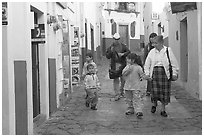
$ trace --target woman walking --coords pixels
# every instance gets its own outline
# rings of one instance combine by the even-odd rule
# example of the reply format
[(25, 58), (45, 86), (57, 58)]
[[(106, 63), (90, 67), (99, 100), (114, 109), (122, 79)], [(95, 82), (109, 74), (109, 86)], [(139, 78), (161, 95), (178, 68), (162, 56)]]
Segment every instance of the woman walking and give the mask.
[[(151, 33), (149, 37), (149, 43), (145, 46), (144, 51), (144, 58), (143, 63), (144, 63), (146, 59), (148, 54), (151, 50), (152, 49), (155, 47), (152, 45), (152, 41), (154, 38), (155, 37), (158, 35), (155, 33)], [(150, 94), (151, 86), (151, 82), (149, 81), (147, 81), (147, 85), (146, 96), (149, 96)]]
[[(152, 85), (151, 94), (151, 100), (153, 104), (153, 105), (150, 112), (155, 113), (157, 105), (157, 101), (160, 101), (162, 105), (161, 111), (161, 115), (164, 117), (167, 117), (167, 113), (166, 112), (165, 107), (169, 102), (170, 104), (171, 81), (169, 80), (170, 76), (169, 69), (169, 61), (167, 55), (167, 47), (163, 45), (163, 37), (162, 35), (158, 35), (160, 36), (156, 36), (153, 40), (152, 43), (155, 48), (150, 51), (147, 57), (145, 62), (144, 69), (146, 76), (147, 79), (151, 80)], [(175, 81), (178, 77), (178, 70), (179, 70), (177, 61), (170, 47), (168, 47), (168, 51), (173, 71), (173, 77), (172, 77)]]

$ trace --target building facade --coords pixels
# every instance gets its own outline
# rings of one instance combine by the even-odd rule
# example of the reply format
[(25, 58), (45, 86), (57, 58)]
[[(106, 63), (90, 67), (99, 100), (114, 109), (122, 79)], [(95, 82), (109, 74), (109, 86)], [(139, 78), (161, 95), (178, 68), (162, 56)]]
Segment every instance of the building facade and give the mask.
[[(75, 7), (78, 3), (70, 3), (70, 6), (66, 3), (52, 2), (44, 2), (40, 3), (28, 2), (2, 2), (2, 8), (4, 11), (2, 17), (5, 17), (2, 21), (2, 55), (3, 59), (2, 66), (3, 77), (2, 98), (2, 134), (33, 134), (33, 129), (36, 125), (34, 124), (36, 120), (43, 121), (46, 119), (62, 105), (63, 105), (71, 92), (71, 86), (68, 86), (67, 90), (64, 90), (64, 83), (65, 79), (70, 81), (70, 69), (65, 69), (70, 67), (69, 52), (69, 40), (68, 36), (69, 32), (68, 28), (76, 22), (76, 14)], [(67, 60), (68, 64), (64, 63), (66, 58)]]
[(202, 69), (200, 64), (202, 64), (201, 50), (202, 24), (201, 22), (202, 18), (202, 7), (200, 2), (169, 2), (165, 4), (165, 5), (162, 13), (152, 16), (155, 14), (150, 10), (153, 4), (149, 3), (145, 3), (144, 13), (144, 17), (145, 21), (144, 20), (145, 38), (145, 42), (148, 42), (148, 37), (151, 32), (154, 32), (158, 34), (162, 34), (164, 37), (164, 45), (171, 47), (178, 61), (180, 70), (179, 73), (179, 80), (176, 82), (188, 91), (192, 95), (197, 98), (202, 99)]
[[(169, 45), (173, 50), (175, 54), (180, 66), (179, 83), (179, 84), (192, 94), (193, 96), (202, 100), (202, 45), (202, 21), (201, 23), (202, 17), (202, 3), (200, 2), (183, 2), (177, 3), (170, 3), (171, 9), (167, 12), (169, 23)], [(175, 6), (178, 6), (181, 11), (177, 11), (177, 7)]]
[(2, 133), (5, 135), (33, 134), (33, 129), (48, 118), (60, 107), (64, 105), (69, 98), (72, 92), (72, 84), (80, 82), (79, 81), (73, 81), (76, 75), (80, 81), (80, 75), (85, 59), (85, 55), (88, 51), (93, 53), (95, 62), (99, 62), (102, 54), (100, 51), (102, 34), (102, 24), (101, 3), (63, 2), (3, 2), (2, 5), (2, 48), (2, 55), (3, 59), (2, 66), (3, 77), (2, 98)]
[(102, 2), (83, 2), (85, 3), (80, 3), (81, 7), (80, 6), (81, 15), (80, 17), (81, 21), (79, 21), (80, 26), (81, 30), (81, 33), (83, 37), (81, 37), (81, 44), (82, 66), (85, 61), (85, 55), (87, 52), (91, 52), (93, 55), (94, 62), (95, 62), (98, 64), (100, 64), (101, 56), (102, 55), (101, 51), (101, 47), (102, 29), (102, 21), (103, 23), (101, 11), (102, 9)]
[(141, 31), (141, 26), (143, 25), (143, 21), (142, 23), (141, 20), (142, 3), (138, 2), (104, 2), (104, 7), (102, 12), (104, 20), (103, 28), (102, 32), (103, 32), (102, 38), (103, 36), (103, 43), (102, 52), (104, 56), (105, 54), (106, 49), (110, 46), (113, 41), (113, 36), (115, 33), (119, 33), (121, 38), (119, 39), (122, 43), (126, 44), (129, 49), (134, 52), (140, 54), (141, 50), (140, 46), (144, 43), (143, 39), (144, 35), (143, 28)]

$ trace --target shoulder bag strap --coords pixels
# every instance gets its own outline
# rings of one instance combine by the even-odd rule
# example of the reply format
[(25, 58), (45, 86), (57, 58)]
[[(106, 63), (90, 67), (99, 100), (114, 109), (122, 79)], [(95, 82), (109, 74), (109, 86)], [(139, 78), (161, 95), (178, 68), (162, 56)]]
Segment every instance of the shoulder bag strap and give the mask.
[(167, 51), (167, 56), (169, 63), (170, 66), (171, 64), (171, 63), (169, 55), (168, 47), (167, 46), (166, 53)]

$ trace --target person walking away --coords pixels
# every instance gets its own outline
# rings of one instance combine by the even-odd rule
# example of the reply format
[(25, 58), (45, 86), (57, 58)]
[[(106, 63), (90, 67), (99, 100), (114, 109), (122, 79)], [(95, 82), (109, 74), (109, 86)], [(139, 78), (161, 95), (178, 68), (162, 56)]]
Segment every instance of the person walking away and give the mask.
[(93, 110), (97, 110), (98, 96), (98, 91), (101, 89), (99, 80), (95, 72), (95, 68), (93, 64), (88, 64), (87, 67), (88, 72), (85, 77), (84, 80), (85, 88), (87, 93), (86, 104), (85, 102), (86, 106), (87, 107), (91, 106), (92, 111)]
[[(82, 72), (82, 79), (84, 79), (84, 78), (88, 72), (87, 67), (88, 64), (92, 64), (94, 67), (95, 73), (99, 72), (98, 71), (96, 63), (93, 61), (93, 57), (92, 53), (88, 52), (87, 54), (86, 52), (86, 62), (84, 64)], [(87, 93), (87, 91), (86, 94), (85, 97), (86, 95), (85, 100), (88, 96)], [(86, 91), (86, 89), (84, 90)]]
[[(151, 100), (153, 104), (151, 110), (152, 113), (155, 113), (157, 105), (157, 102), (160, 101), (162, 105), (161, 110), (161, 116), (166, 117), (168, 116), (164, 107), (170, 103), (171, 87), (171, 81), (169, 80), (170, 76), (169, 69), (169, 63), (167, 55), (167, 47), (163, 45), (163, 37), (164, 36), (160, 35), (158, 36), (157, 36), (153, 39), (152, 44), (155, 48), (150, 51), (145, 62), (144, 68), (145, 74), (146, 75), (145, 78), (151, 80), (152, 87), (151, 94)], [(172, 66), (173, 71), (173, 75), (172, 77), (175, 81), (178, 77), (178, 72), (179, 70), (177, 61), (170, 47), (168, 47), (169, 56)]]
[[(151, 49), (155, 48), (154, 47), (153, 45), (152, 47), (152, 42), (153, 38), (157, 36), (157, 34), (155, 33), (151, 33), (149, 37), (149, 43), (145, 46), (144, 51), (144, 59), (143, 63), (145, 63), (146, 58)], [(147, 81), (147, 85), (146, 96), (150, 96), (151, 84), (151, 82), (149, 81)]]
[(127, 57), (127, 64), (125, 68), (123, 69), (122, 76), (123, 76), (125, 80), (125, 84), (124, 88), (125, 90), (125, 94), (126, 100), (125, 98), (126, 103), (128, 106), (127, 110), (125, 114), (128, 115), (136, 113), (136, 115), (139, 119), (140, 118), (144, 115), (143, 114), (142, 110), (144, 105), (144, 101), (145, 91), (142, 91), (141, 88), (142, 81), (141, 81), (144, 75), (143, 69), (142, 68), (142, 64), (140, 56), (139, 56), (134, 53), (130, 53)]
[(110, 64), (109, 75), (110, 79), (113, 79), (113, 84), (115, 95), (115, 101), (119, 100), (120, 98), (124, 96), (124, 86), (125, 82), (123, 78), (122, 77), (122, 70), (125, 68), (126, 64), (126, 57), (130, 52), (130, 51), (123, 43), (119, 42), (120, 36), (118, 33), (115, 33), (113, 37), (114, 38), (114, 42), (112, 44), (106, 51), (106, 55), (107, 59), (110, 59)]

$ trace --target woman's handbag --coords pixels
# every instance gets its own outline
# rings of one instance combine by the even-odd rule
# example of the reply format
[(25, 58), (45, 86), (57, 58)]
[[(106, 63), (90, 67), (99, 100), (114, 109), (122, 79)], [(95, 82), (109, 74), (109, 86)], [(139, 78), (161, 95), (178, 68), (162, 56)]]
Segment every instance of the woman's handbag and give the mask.
[(167, 56), (169, 63), (169, 67), (170, 79), (168, 80), (172, 81), (176, 81), (178, 79), (173, 79), (172, 75), (173, 76), (172, 64), (171, 66), (171, 64), (169, 55), (168, 46), (166, 52), (167, 52)]

